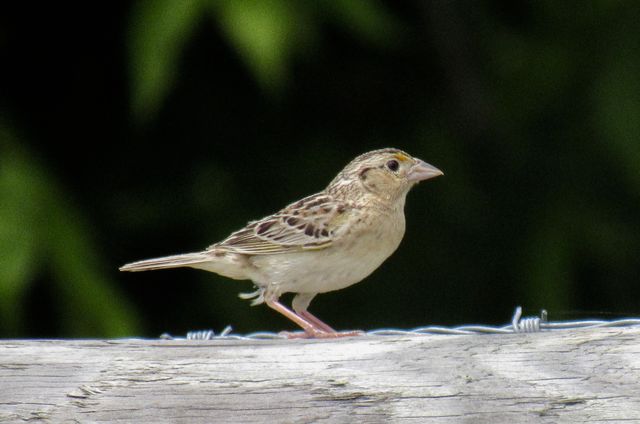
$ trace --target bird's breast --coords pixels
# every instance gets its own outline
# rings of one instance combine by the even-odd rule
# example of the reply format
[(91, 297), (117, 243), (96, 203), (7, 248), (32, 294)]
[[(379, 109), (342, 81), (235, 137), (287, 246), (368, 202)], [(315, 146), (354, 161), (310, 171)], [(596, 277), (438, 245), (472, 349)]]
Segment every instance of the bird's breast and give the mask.
[(341, 289), (357, 283), (373, 272), (396, 250), (402, 239), (405, 228), (404, 215), (401, 210), (399, 214), (383, 214), (376, 216), (363, 216), (338, 235), (329, 248), (276, 255), (253, 256), (252, 260), (257, 272), (254, 281), (259, 285), (277, 285), (280, 293), (292, 292), (301, 293), (321, 293)]

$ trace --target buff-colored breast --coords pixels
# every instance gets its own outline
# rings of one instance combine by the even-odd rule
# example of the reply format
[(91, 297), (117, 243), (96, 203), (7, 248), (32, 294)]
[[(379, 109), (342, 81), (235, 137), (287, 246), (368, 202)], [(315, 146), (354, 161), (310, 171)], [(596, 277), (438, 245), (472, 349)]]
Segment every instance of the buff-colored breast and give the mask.
[(383, 214), (369, 215), (369, 219), (363, 219), (359, 223), (349, 226), (346, 232), (338, 236), (328, 248), (311, 252), (300, 252), (275, 255), (262, 255), (249, 258), (254, 268), (249, 274), (254, 282), (261, 287), (269, 287), (269, 290), (280, 294), (289, 292), (300, 293), (322, 293), (341, 289), (352, 285), (364, 279), (382, 264), (399, 246), (405, 231), (405, 222), (403, 209), (398, 209)]

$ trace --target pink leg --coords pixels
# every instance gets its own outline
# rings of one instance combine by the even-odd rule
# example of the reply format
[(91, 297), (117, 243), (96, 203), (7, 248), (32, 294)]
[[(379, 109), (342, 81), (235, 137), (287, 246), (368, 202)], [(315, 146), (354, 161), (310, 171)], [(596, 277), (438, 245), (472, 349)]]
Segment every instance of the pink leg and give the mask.
[(319, 328), (326, 332), (331, 333), (336, 333), (336, 331), (307, 310), (303, 310), (298, 312), (297, 314), (318, 328)]
[(308, 312), (306, 313), (313, 318), (310, 320), (296, 314), (287, 308), (276, 300), (269, 300), (265, 299), (265, 304), (285, 316), (298, 325), (304, 330), (305, 334), (301, 336), (297, 334), (285, 333), (289, 338), (331, 338), (346, 337), (362, 335), (362, 332), (336, 332), (328, 326)]
[(355, 336), (362, 336), (364, 333), (361, 331), (354, 331), (338, 332), (311, 313), (307, 310), (303, 310), (298, 312), (297, 314), (318, 328), (324, 331), (326, 334), (321, 337), (328, 338), (348, 337)]
[(271, 308), (275, 310), (283, 315), (295, 323), (303, 329), (307, 334), (311, 334), (319, 330), (314, 325), (303, 318), (297, 315), (292, 311), (287, 308), (276, 300), (269, 300), (265, 299), (265, 303)]

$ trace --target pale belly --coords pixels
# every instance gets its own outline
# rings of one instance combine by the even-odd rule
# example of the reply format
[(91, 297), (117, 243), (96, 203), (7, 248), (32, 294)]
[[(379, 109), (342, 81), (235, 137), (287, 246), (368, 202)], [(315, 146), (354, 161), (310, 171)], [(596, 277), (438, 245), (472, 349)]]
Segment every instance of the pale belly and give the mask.
[(255, 256), (250, 260), (256, 268), (252, 279), (258, 286), (265, 287), (269, 286), (270, 291), (280, 294), (289, 292), (300, 293), (322, 293), (341, 289), (357, 283), (369, 275), (383, 263), (397, 248), (404, 234), (404, 219), (385, 222), (362, 234), (334, 244), (327, 249), (296, 253), (273, 255)]

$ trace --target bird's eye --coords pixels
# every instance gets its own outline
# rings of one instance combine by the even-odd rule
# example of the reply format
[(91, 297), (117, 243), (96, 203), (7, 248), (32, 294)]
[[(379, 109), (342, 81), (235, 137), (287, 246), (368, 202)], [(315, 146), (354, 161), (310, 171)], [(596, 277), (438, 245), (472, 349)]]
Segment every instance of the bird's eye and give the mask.
[(399, 165), (398, 161), (394, 160), (391, 160), (386, 163), (387, 168), (392, 171), (395, 172), (398, 170), (399, 166)]

